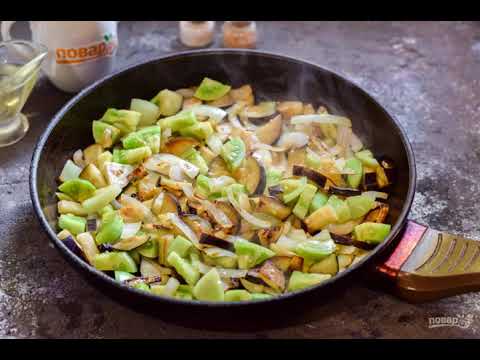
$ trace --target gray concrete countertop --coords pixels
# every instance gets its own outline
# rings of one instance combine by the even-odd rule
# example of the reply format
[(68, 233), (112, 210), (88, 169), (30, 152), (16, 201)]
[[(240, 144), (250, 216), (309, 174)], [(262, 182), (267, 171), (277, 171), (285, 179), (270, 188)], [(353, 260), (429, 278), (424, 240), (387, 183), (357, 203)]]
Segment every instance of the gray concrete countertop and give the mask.
[[(394, 338), (475, 338), (480, 336), (480, 294), (473, 293), (420, 305), (407, 304), (379, 290), (373, 290), (360, 283), (352, 284), (345, 295), (328, 305), (312, 308), (301, 324), (254, 332), (212, 331), (179, 326), (132, 311), (107, 298), (85, 282), (66, 262), (52, 246), (35, 218), (30, 201), (28, 182), (29, 166), (34, 145), (51, 118), (70, 97), (57, 90), (46, 79), (41, 79), (23, 111), (30, 116), (31, 128), (27, 136), (18, 144), (0, 150), (0, 337), (71, 338), (214, 338), (346, 338), (371, 337)], [(403, 125), (414, 147), (417, 162), (418, 184), (411, 218), (439, 229), (480, 239), (480, 207), (478, 203), (480, 164), (480, 24), (463, 22), (258, 22), (260, 37), (258, 48), (295, 56), (324, 65), (350, 78), (375, 96)], [(120, 47), (117, 64), (119, 68), (150, 57), (186, 49), (177, 41), (177, 22), (120, 22), (119, 27)], [(473, 321), (468, 328), (451, 327), (429, 328), (428, 319), (435, 316), (462, 316), (473, 315)], [(25, 34), (25, 28), (19, 25), (16, 32)], [(219, 35), (215, 45), (222, 45)]]

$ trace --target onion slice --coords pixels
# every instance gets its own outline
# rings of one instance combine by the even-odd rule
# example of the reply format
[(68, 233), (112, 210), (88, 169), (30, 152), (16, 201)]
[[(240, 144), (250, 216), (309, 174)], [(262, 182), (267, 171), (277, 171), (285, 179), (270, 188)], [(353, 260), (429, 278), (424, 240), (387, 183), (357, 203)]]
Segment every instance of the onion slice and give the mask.
[(221, 122), (223, 119), (227, 114), (227, 112), (217, 107), (210, 106), (206, 105), (197, 105), (192, 107), (188, 110), (190, 110), (197, 116), (205, 116), (217, 123)]
[(81, 168), (83, 168), (86, 166), (85, 161), (83, 156), (83, 152), (81, 149), (77, 149), (79, 150), (75, 151), (72, 158), (74, 163)]
[(350, 127), (352, 126), (351, 120), (345, 117), (329, 114), (313, 114), (309, 115), (298, 115), (291, 118), (291, 125), (306, 124), (310, 123), (315, 124), (331, 124)]
[(289, 132), (281, 135), (280, 139), (278, 141), (278, 146), (285, 149), (300, 148), (304, 147), (309, 141), (309, 136), (302, 132)]
[(235, 199), (231, 188), (227, 188), (227, 197), (229, 201), (235, 209), (240, 214), (243, 219), (252, 225), (253, 225), (260, 228), (269, 228), (273, 225), (271, 223), (260, 219), (252, 215), (246, 211), (240, 206), (239, 205)]
[(136, 223), (126, 223), (124, 224), (122, 233), (120, 238), (122, 239), (126, 239), (132, 237), (136, 234), (137, 234), (140, 229), (142, 225), (142, 222), (138, 222)]
[(196, 200), (195, 195), (194, 197), (194, 192), (192, 184), (185, 182), (181, 184), (181, 186), (182, 190), (187, 198), (190, 200)]
[(198, 175), (199, 171), (198, 167), (176, 156), (171, 154), (164, 154), (156, 154), (151, 156), (144, 164), (145, 168), (149, 170), (154, 171), (165, 174), (165, 169), (164, 164), (168, 164), (170, 167), (178, 165), (187, 176), (193, 179)]
[(120, 203), (124, 206), (130, 206), (130, 207), (138, 209), (142, 214), (144, 218), (144, 221), (148, 222), (152, 222), (154, 218), (154, 216), (150, 209), (141, 202), (138, 200), (128, 195), (122, 194), (120, 197)]
[(173, 225), (177, 227), (185, 236), (188, 239), (198, 248), (200, 248), (200, 245), (199, 240), (197, 236), (190, 227), (181, 220), (177, 214), (173, 213), (168, 213), (166, 214), (165, 214)]
[(206, 200), (202, 200), (201, 203), (202, 205), (206, 210), (213, 218), (222, 228), (230, 228), (234, 225), (232, 223), (226, 214), (222, 211), (213, 205), (210, 201)]

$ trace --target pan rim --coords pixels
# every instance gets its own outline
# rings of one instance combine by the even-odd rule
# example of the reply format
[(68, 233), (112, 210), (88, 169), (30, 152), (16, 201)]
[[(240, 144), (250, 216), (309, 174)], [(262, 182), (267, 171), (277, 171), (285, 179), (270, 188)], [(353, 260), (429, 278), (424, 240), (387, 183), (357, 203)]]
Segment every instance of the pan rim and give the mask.
[[(55, 246), (71, 264), (110, 286), (128, 294), (143, 297), (147, 300), (198, 308), (220, 308), (243, 307), (271, 303), (294, 298), (300, 298), (341, 281), (355, 271), (359, 270), (385, 250), (398, 236), (403, 229), (414, 198), (416, 185), (416, 172), (414, 152), (405, 131), (397, 119), (372, 95), (352, 80), (325, 66), (309, 61), (280, 53), (260, 50), (211, 48), (211, 49), (192, 50), (159, 56), (151, 57), (124, 67), (92, 83), (70, 99), (52, 118), (35, 145), (30, 166), (29, 184), (30, 188), (30, 195), (34, 211), (42, 226)], [(51, 133), (67, 112), (82, 99), (110, 80), (116, 77), (146, 65), (158, 62), (193, 56), (206, 56), (215, 54), (220, 55), (229, 54), (262, 56), (269, 57), (310, 66), (331, 74), (339, 80), (351, 85), (376, 105), (393, 124), (402, 142), (407, 157), (409, 172), (409, 184), (407, 194), (401, 212), (388, 237), (367, 256), (351, 267), (329, 279), (315, 286), (290, 293), (281, 294), (268, 299), (244, 301), (240, 302), (214, 302), (161, 297), (122, 284), (100, 271), (95, 269), (79, 259), (58, 239), (55, 232), (48, 222), (41, 207), (37, 185), (37, 172), (43, 149)]]

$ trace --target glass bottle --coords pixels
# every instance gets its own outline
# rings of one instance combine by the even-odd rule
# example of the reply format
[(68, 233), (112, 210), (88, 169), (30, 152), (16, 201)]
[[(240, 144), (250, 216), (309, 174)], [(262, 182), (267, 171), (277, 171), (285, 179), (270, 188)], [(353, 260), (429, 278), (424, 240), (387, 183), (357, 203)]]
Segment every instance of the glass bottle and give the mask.
[(226, 21), (223, 26), (223, 41), (225, 47), (234, 48), (256, 48), (257, 36), (256, 21)]
[(214, 35), (215, 21), (179, 21), (180, 41), (186, 46), (195, 48), (209, 46), (213, 41)]

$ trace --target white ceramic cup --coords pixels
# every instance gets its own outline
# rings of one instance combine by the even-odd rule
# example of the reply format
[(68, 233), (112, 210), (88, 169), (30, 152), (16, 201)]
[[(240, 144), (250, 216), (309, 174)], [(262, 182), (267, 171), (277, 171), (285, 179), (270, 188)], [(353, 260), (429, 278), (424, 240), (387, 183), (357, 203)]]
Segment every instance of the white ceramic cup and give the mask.
[[(118, 21), (29, 21), (32, 35), (32, 41), (46, 46), (50, 52), (43, 63), (42, 69), (53, 84), (63, 91), (71, 93), (77, 92), (98, 79), (108, 74), (113, 70), (115, 57), (118, 46), (117, 27)], [(1, 33), (4, 41), (11, 40), (10, 30), (15, 21), (1, 21)]]

